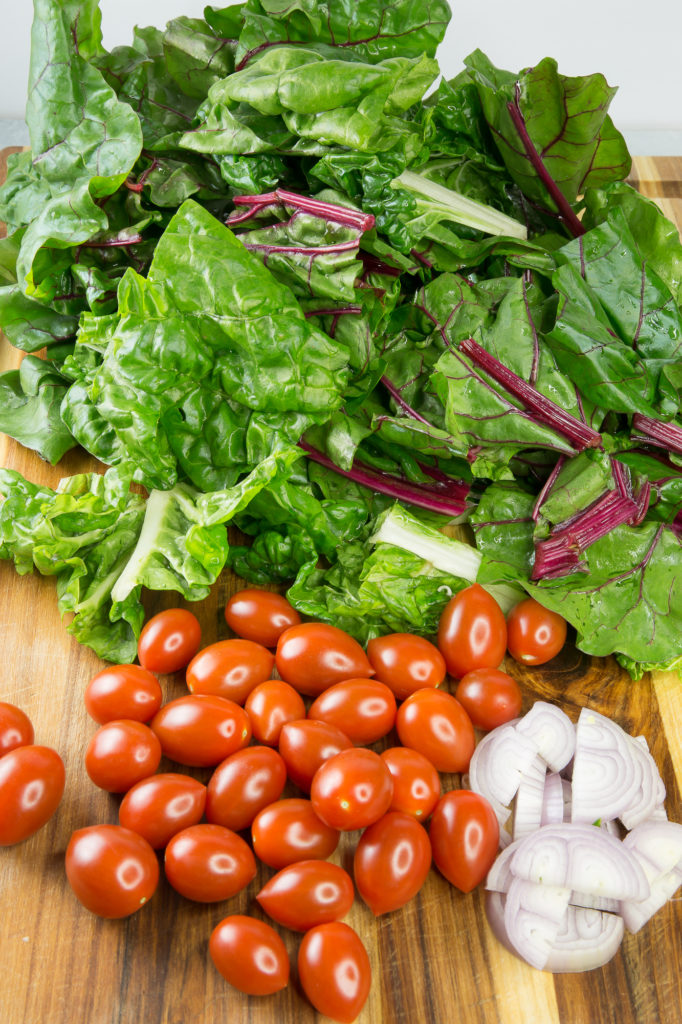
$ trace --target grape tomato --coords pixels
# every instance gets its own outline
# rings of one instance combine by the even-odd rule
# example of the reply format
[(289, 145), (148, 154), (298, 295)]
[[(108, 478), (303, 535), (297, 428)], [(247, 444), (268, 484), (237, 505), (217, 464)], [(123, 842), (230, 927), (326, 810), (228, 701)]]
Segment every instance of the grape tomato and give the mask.
[(300, 693), (315, 697), (335, 683), (355, 677), (370, 678), (374, 672), (363, 649), (353, 637), (336, 627), (320, 622), (306, 622), (288, 629), (279, 637), (276, 653), (276, 664), (279, 675)]
[(428, 834), (422, 825), (411, 815), (393, 811), (386, 814), (364, 831), (356, 847), (353, 865), (355, 883), (362, 898), (376, 916), (395, 910), (403, 906), (417, 894), (425, 882), (431, 865), (432, 853)]
[(51, 748), (38, 745), (26, 745), (16, 747), (0, 757), (0, 846), (10, 846), (29, 838), (47, 823), (59, 806), (65, 786), (65, 769), (59, 754)]
[(287, 779), (285, 763), (278, 752), (267, 746), (249, 746), (232, 754), (217, 766), (207, 786), (206, 817), (208, 821), (238, 831), (249, 827), (260, 810), (278, 800), (284, 788)]
[(290, 966), (286, 948), (281, 938), (270, 925), (257, 919), (243, 915), (232, 915), (222, 920), (214, 929), (209, 940), (209, 953), (216, 968), (233, 987), (248, 995), (268, 995), (285, 988), (288, 983)]
[(1, 756), (18, 747), (32, 745), (34, 741), (34, 730), (30, 720), (23, 710), (11, 703), (0, 701), (0, 756)]
[(316, 814), (330, 827), (342, 830), (352, 830), (369, 826), (387, 812), (391, 802), (393, 790), (392, 777), (385, 763), (376, 752), (363, 748), (353, 748), (341, 752), (325, 762), (314, 776), (311, 788), (311, 801)]
[(254, 688), (246, 699), (245, 708), (252, 723), (253, 737), (257, 742), (277, 747), (284, 724), (306, 718), (306, 707), (300, 694), (286, 682), (274, 679), (265, 681)]
[(342, 751), (353, 747), (351, 740), (337, 727), (325, 722), (302, 719), (284, 725), (280, 734), (279, 751), (285, 762), (289, 779), (303, 791), (309, 792), (314, 775), (324, 762)]
[(85, 690), (84, 699), (87, 712), (99, 725), (118, 719), (136, 720), (145, 723), (149, 721), (158, 710), (162, 702), (162, 690), (157, 678), (149, 671), (137, 665), (116, 665), (105, 668), (91, 679)]
[(390, 810), (403, 812), (411, 815), (420, 820), (425, 820), (432, 812), (440, 796), (440, 777), (434, 766), (424, 755), (413, 749), (403, 746), (396, 746), (383, 751), (380, 756), (387, 766), (393, 779), (393, 794)]
[(198, 650), (201, 642), (201, 627), (195, 615), (186, 609), (175, 608), (163, 611), (153, 616), (143, 627), (138, 643), (138, 656), (141, 666), (151, 671), (166, 674), (181, 670), (187, 666)]
[(342, 922), (331, 922), (314, 927), (306, 933), (299, 948), (298, 959), (298, 972), (301, 985), (306, 995), (318, 1012), (344, 1024), (350, 1024), (356, 1019), (365, 1003), (371, 986), (371, 966), (367, 952), (359, 936), (351, 927)]
[(440, 617), (438, 631), (438, 646), (445, 659), (448, 672), (457, 679), (477, 668), (497, 668), (503, 660), (507, 645), (507, 626), (503, 612), (493, 597), (480, 584), (473, 584), (451, 598)]
[(159, 867), (156, 855), (146, 839), (134, 832), (119, 825), (95, 825), (73, 832), (66, 851), (66, 872), (69, 883), (79, 901), (91, 912), (105, 918), (120, 918), (128, 916), (137, 911), (150, 899), (156, 890), (159, 878)]
[(275, 647), (282, 633), (287, 629), (300, 623), (300, 615), (283, 595), (256, 588), (246, 588), (232, 595), (227, 604), (224, 613), (227, 624), (238, 636), (258, 643), (268, 647)]
[(423, 754), (439, 772), (463, 772), (467, 770), (475, 745), (475, 735), (472, 723), (462, 705), (451, 695), (440, 690), (426, 688), (415, 692), (399, 706), (396, 721), (396, 727), (401, 743)]
[(270, 678), (274, 665), (274, 655), (259, 643), (244, 639), (228, 639), (209, 645), (198, 652), (187, 666), (186, 681), (189, 692), (196, 694), (209, 694), (224, 697), (242, 706), (254, 687)]
[(340, 919), (350, 910), (354, 899), (353, 881), (343, 868), (324, 860), (305, 860), (293, 864), (281, 870), (269, 880), (257, 895), (256, 899), (264, 911), (279, 924), (292, 930), (304, 932), (317, 925)]
[(456, 688), (455, 697), (464, 707), (476, 728), (487, 731), (517, 718), (521, 711), (522, 697), (518, 683), (509, 675), (497, 669), (486, 668), (472, 671), (463, 676)]
[(310, 800), (299, 798), (287, 798), (278, 801), (260, 811), (252, 823), (251, 831), (253, 847), (257, 856), (267, 865), (278, 870), (298, 861), (312, 859), (326, 860), (335, 850), (340, 838), (339, 831), (323, 822), (316, 813)]
[(386, 735), (393, 727), (396, 715), (396, 700), (391, 688), (375, 679), (350, 679), (335, 684), (327, 689), (314, 700), (308, 711), (308, 719), (323, 721), (341, 730), (356, 745), (370, 745)]
[(247, 746), (251, 737), (251, 725), (246, 711), (239, 705), (223, 697), (211, 695), (188, 695), (176, 699), (161, 707), (150, 723), (151, 728), (158, 738), (165, 757), (185, 766), (214, 767), (235, 751)]
[(441, 873), (455, 886), (465, 893), (470, 891), (483, 881), (497, 856), (499, 843), (499, 825), (493, 809), (487, 800), (478, 794), (467, 790), (452, 790), (442, 797), (432, 816), (429, 830), (434, 862)]
[(417, 689), (440, 686), (445, 679), (446, 665), (442, 654), (434, 644), (422, 637), (406, 633), (395, 633), (371, 639), (367, 647), (368, 658), (376, 674), (376, 678), (390, 687), (396, 697), (400, 700), (404, 699)]
[(516, 661), (529, 665), (543, 665), (558, 654), (565, 644), (567, 633), (567, 622), (558, 614), (544, 607), (532, 598), (527, 598), (512, 608), (507, 618), (508, 642), (509, 653)]
[(199, 781), (181, 773), (161, 773), (140, 781), (125, 794), (119, 808), (119, 824), (143, 836), (154, 849), (162, 849), (177, 832), (199, 822), (203, 814), (206, 801), (206, 787)]
[(209, 903), (229, 899), (244, 889), (256, 877), (257, 867), (254, 855), (246, 841), (234, 832), (219, 825), (208, 823), (199, 823), (184, 829), (172, 837), (165, 849), (164, 866), (166, 878), (173, 888), (186, 898), (196, 902)]
[(140, 781), (154, 774), (160, 763), (162, 751), (159, 739), (146, 724), (132, 720), (113, 720), (102, 725), (90, 740), (85, 755), (85, 768), (92, 782), (100, 788), (112, 793), (123, 793)]

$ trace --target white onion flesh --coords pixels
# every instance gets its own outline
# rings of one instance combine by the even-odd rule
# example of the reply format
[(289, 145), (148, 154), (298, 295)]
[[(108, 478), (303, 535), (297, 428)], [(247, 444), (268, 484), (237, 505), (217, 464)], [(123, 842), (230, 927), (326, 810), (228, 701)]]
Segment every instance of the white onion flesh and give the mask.
[(488, 873), (485, 884), (487, 890), (506, 893), (514, 877), (511, 870), (511, 858), (520, 845), (520, 841), (510, 843), (498, 856), (491, 867)]
[(519, 735), (513, 725), (506, 724), (488, 733), (475, 749), (469, 765), (469, 776), (472, 789), (485, 797), (493, 804), (508, 808), (517, 791), (522, 778), (536, 758), (536, 749), (533, 742)]
[(562, 771), (573, 757), (576, 740), (575, 728), (569, 717), (558, 707), (543, 701), (536, 701), (528, 713), (520, 720), (515, 728), (518, 734), (526, 736), (534, 745), (537, 752), (552, 771)]
[(603, 966), (611, 960), (618, 950), (624, 934), (623, 919), (614, 914), (602, 913), (596, 910), (568, 906), (564, 927), (557, 935), (544, 967), (545, 970), (557, 973), (573, 973), (592, 970)]
[(618, 914), (620, 910), (621, 902), (622, 901), (606, 897), (593, 895), (576, 891), (571, 892), (570, 904), (571, 906), (584, 909), (591, 909), (611, 913)]
[(540, 825), (561, 823), (564, 819), (564, 802), (563, 787), (564, 781), (558, 772), (548, 772), (545, 777), (545, 784), (543, 794), (543, 801)]
[(541, 757), (537, 756), (521, 779), (514, 802), (513, 828), (512, 835), (514, 840), (530, 834), (539, 828), (541, 824), (544, 798), (546, 771), (546, 766)]
[(664, 784), (644, 736), (632, 737), (615, 722), (589, 709), (583, 709), (575, 727), (561, 710), (539, 700), (525, 717), (492, 730), (479, 744), (470, 762), (469, 786), (491, 802), (500, 825), (501, 850), (486, 879), (486, 912), (495, 935), (511, 951), (537, 968), (555, 972), (574, 972), (601, 967), (615, 955), (626, 929), (637, 932), (674, 894), (682, 882), (682, 825), (667, 821)]
[(621, 899), (645, 899), (648, 893), (648, 883), (640, 864), (625, 850), (621, 841), (602, 830), (588, 825), (566, 823), (562, 825), (544, 826), (523, 841), (512, 857), (511, 868), (514, 875), (539, 884), (563, 886), (592, 895)]
[(653, 822), (654, 821), (667, 821), (668, 817), (666, 809), (663, 803), (659, 803), (661, 804), (657, 804), (652, 813), (647, 821)]
[[(635, 797), (627, 808), (620, 815), (620, 819), (626, 829), (630, 830), (648, 819), (654, 811), (657, 805), (665, 799), (665, 787), (653, 758), (647, 747), (633, 739), (629, 746), (631, 753), (641, 772), (641, 780), (639, 789)], [(662, 800), (660, 794), (660, 786), (663, 790)]]
[(505, 893), (494, 891), (487, 891), (485, 898), (485, 907), (487, 919), (495, 936), (498, 940), (509, 952), (518, 957), (518, 953), (510, 941), (506, 929), (504, 921), (504, 917), (506, 897)]
[(620, 913), (628, 932), (635, 933), (640, 930), (658, 910), (662, 908), (675, 894), (682, 883), (682, 870), (674, 869), (668, 873), (660, 876), (650, 883), (650, 894), (647, 899), (640, 901), (622, 901), (620, 905)]
[(656, 822), (644, 822), (629, 832), (622, 844), (644, 862), (643, 867), (649, 881), (651, 882), (677, 868), (682, 869), (682, 824), (666, 821)]
[(614, 819), (627, 810), (640, 789), (642, 777), (641, 766), (630, 749), (631, 739), (616, 723), (596, 712), (583, 708), (576, 727), (576, 744), (572, 775), (572, 822), (589, 824), (600, 819)]
[(534, 967), (543, 969), (560, 928), (560, 922), (554, 920), (542, 913), (525, 909), (523, 905), (524, 883), (521, 879), (514, 879), (506, 896), (505, 905), (504, 924), (510, 942), (519, 955)]

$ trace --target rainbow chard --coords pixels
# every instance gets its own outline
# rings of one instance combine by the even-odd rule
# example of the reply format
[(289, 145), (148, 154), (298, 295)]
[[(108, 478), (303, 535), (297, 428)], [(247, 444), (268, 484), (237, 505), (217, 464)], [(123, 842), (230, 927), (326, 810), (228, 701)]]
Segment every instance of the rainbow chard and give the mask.
[[(538, 527), (533, 518), (534, 497), (512, 484), (496, 484), (486, 490), (472, 518), (477, 547), (488, 558), (478, 582), (505, 577), (522, 582), (525, 589), (543, 605), (561, 614), (576, 630), (576, 647), (594, 656), (613, 654), (635, 679), (655, 668), (680, 669), (679, 624), (682, 613), (682, 588), (679, 567), (682, 551), (680, 537), (672, 526), (647, 516), (639, 525), (613, 525), (584, 549), (582, 571), (531, 581), (535, 552), (534, 543)], [(557, 504), (572, 488), (562, 488), (552, 495)], [(591, 485), (596, 485), (600, 476), (595, 473)], [(584, 453), (576, 459), (585, 459), (592, 453)]]
[(272, 47), (293, 44), (321, 47), (345, 60), (349, 59), (372, 63), (394, 56), (417, 57), (424, 53), (433, 56), (444, 35), (451, 16), (450, 5), (444, 0), (430, 0), (417, 4), (410, 0), (396, 0), (390, 3), (377, 3), (372, 0), (305, 0), (285, 4), (272, 0), (249, 0), (241, 9), (244, 24), (239, 39), (237, 54), (238, 67), (245, 67), (259, 53)]
[(589, 188), (624, 178), (630, 170), (630, 159), (624, 139), (614, 126), (607, 112), (615, 92), (600, 74), (572, 78), (559, 74), (556, 61), (546, 58), (517, 75), (497, 68), (479, 49), (465, 59), (469, 79), (476, 84), (485, 118), (500, 154), (512, 178), (531, 203), (537, 204), (574, 236), (580, 236), (584, 230), (577, 216), (577, 199)]
[[(586, 549), (621, 524), (636, 526), (641, 523), (647, 512), (652, 488), (647, 480), (634, 483), (629, 468), (615, 459), (610, 459), (611, 477), (608, 481), (606, 490), (584, 507), (566, 516), (567, 503), (562, 500), (558, 507), (564, 509), (563, 518), (551, 528), (549, 536), (536, 542), (534, 563), (531, 580), (539, 580), (560, 577), (571, 573), (589, 571), (584, 556)], [(545, 505), (549, 503), (554, 489), (560, 490), (571, 490), (580, 478), (575, 466), (566, 463), (562, 467), (538, 512), (542, 516)], [(592, 467), (586, 466), (588, 474)]]
[(525, 449), (543, 449), (557, 457), (601, 445), (602, 439), (597, 427), (604, 416), (591, 403), (586, 402), (568, 376), (560, 372), (541, 329), (543, 317), (542, 297), (534, 285), (527, 285), (521, 277), (486, 282), (480, 292), (493, 302), (481, 319), (475, 332), (462, 330), (472, 326), (472, 307), (459, 315), (442, 304), (441, 290), (446, 274), (425, 289), (426, 308), (430, 310), (445, 349), (435, 366), (433, 382), (445, 409), (445, 426), (468, 458), (476, 475), (498, 479), (511, 476), (509, 461)]
[(305, 197), (281, 188), (271, 192), (253, 196), (243, 195), (234, 198), (235, 209), (226, 221), (246, 248), (260, 258), (273, 275), (291, 287), (295, 294), (305, 297), (320, 297), (341, 302), (354, 300), (356, 282), (363, 272), (363, 266), (358, 257), (362, 234), (374, 226), (374, 217), (370, 214), (325, 200), (324, 196)]

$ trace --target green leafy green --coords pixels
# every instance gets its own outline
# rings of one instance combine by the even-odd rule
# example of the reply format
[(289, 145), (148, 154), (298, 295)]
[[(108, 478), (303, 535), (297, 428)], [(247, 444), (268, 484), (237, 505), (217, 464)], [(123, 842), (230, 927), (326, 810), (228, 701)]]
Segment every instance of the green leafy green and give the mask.
[(295, 442), (308, 424), (323, 419), (341, 402), (341, 390), (347, 375), (347, 356), (342, 346), (309, 325), (294, 298), (226, 228), (193, 201), (188, 199), (175, 215), (158, 243), (147, 279), (127, 270), (118, 288), (118, 314), (107, 321), (98, 339), (102, 360), (82, 373), (78, 348), (88, 344), (88, 334), (80, 337), (72, 366), (82, 377), (64, 398), (63, 417), (76, 437), (88, 450), (110, 464), (127, 463), (138, 480), (158, 489), (175, 486), (180, 471), (196, 486), (211, 491), (234, 483), (238, 474), (262, 459), (271, 450)]
[(76, 443), (61, 418), (60, 407), (68, 386), (69, 382), (47, 362), (32, 356), (26, 356), (22, 361), (18, 370), (11, 370), (0, 374), (0, 431), (9, 434), (22, 444), (37, 451), (41, 457), (54, 464)]

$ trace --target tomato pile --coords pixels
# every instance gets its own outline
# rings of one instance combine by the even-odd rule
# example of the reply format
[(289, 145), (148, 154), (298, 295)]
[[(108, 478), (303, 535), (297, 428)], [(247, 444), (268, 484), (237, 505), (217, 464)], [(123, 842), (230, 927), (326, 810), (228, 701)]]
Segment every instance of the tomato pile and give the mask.
[[(490, 730), (518, 716), (522, 704), (518, 684), (498, 668), (508, 645), (507, 623), (497, 603), (477, 584), (452, 597), (441, 619), (437, 646), (418, 635), (395, 634), (371, 640), (366, 652), (353, 638), (330, 624), (302, 621), (283, 596), (251, 588), (233, 595), (224, 612), (235, 637), (202, 647), (197, 617), (183, 608), (161, 612), (146, 623), (139, 641), (139, 665), (108, 666), (88, 683), (84, 705), (98, 726), (83, 757), (88, 776), (99, 788), (121, 795), (118, 824), (91, 825), (73, 833), (66, 852), (66, 876), (76, 896), (87, 909), (105, 918), (123, 918), (139, 910), (154, 894), (160, 879), (159, 851), (166, 881), (186, 899), (208, 903), (228, 900), (254, 881), (258, 859), (276, 872), (254, 897), (262, 910), (279, 926), (303, 933), (297, 963), (300, 986), (318, 1011), (340, 1021), (354, 1021), (370, 992), (370, 962), (359, 935), (340, 919), (350, 910), (356, 891), (376, 916), (399, 909), (421, 890), (433, 862), (446, 879), (465, 893), (483, 881), (498, 851), (499, 825), (491, 807), (482, 796), (460, 788), (441, 794), (441, 773), (466, 773), (476, 743), (475, 728)], [(56, 752), (33, 746), (33, 729), (20, 710), (0, 703), (0, 844), (16, 843), (39, 829), (57, 808), (64, 786), (64, 769)], [(210, 936), (209, 953), (217, 969), (237, 990), (263, 996), (288, 985), (290, 967), (285, 945), (271, 924), (235, 913), (224, 918)], [(560, 650), (566, 630), (524, 601), (514, 622), (514, 657), (539, 664)], [(358, 832), (352, 874), (330, 861), (343, 831)], [(165, 702), (156, 675), (184, 671), (187, 693)], [(211, 772), (204, 782), (180, 770), (158, 771), (163, 756), (176, 765)], [(16, 813), (36, 779), (42, 787), (29, 812)], [(442, 688), (448, 673), (458, 680), (454, 696)], [(401, 745), (386, 746), (391, 733)]]

